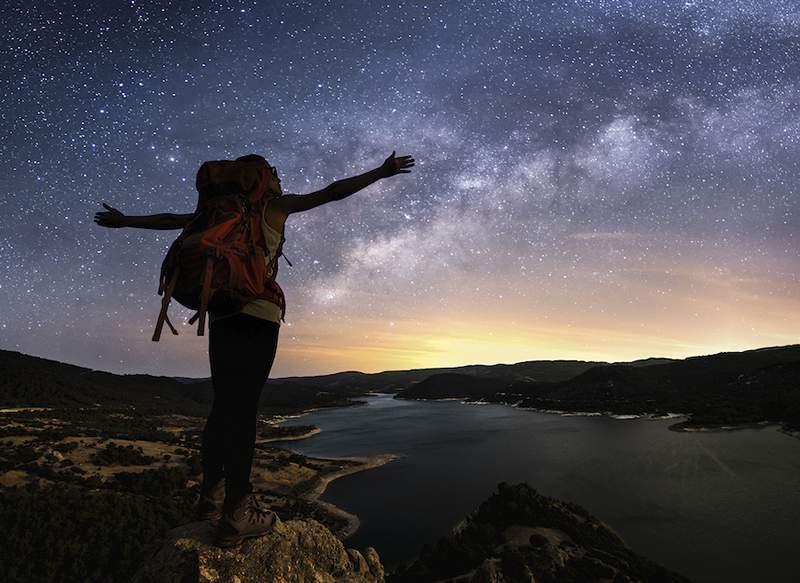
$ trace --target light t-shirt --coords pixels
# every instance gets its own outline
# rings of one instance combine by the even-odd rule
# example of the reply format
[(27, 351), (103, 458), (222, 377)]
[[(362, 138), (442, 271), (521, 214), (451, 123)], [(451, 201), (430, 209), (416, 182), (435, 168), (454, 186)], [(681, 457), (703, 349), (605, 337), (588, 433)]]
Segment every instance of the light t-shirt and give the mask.
[[(254, 299), (248, 303), (238, 312), (234, 312), (223, 315), (216, 315), (212, 312), (208, 312), (209, 320), (209, 325), (219, 320), (230, 317), (239, 313), (244, 313), (280, 324), (281, 312), (281, 308), (275, 303), (265, 299)], [(265, 256), (268, 272), (265, 277), (272, 278), (274, 273), (269, 272), (269, 268), (278, 249), (281, 239), (281, 233), (268, 225), (262, 213), (262, 230), (267, 249)], [(277, 275), (278, 262), (275, 260), (274, 267), (275, 275)]]

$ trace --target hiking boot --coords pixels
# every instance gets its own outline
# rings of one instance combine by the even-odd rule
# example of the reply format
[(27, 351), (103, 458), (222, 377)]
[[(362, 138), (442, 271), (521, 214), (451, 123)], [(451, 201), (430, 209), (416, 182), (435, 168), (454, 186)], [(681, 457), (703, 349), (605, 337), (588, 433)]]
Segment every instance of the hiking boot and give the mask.
[(201, 486), (201, 492), (195, 510), (195, 520), (200, 521), (220, 519), (221, 515), (220, 507), (223, 503), (225, 492), (225, 483), (224, 479), (220, 479), (217, 483), (210, 486), (205, 485)]
[(227, 499), (223, 509), (222, 516), (217, 527), (215, 545), (225, 548), (239, 546), (245, 538), (259, 537), (270, 532), (280, 522), (276, 514), (261, 504), (254, 493), (250, 492), (229, 505)]

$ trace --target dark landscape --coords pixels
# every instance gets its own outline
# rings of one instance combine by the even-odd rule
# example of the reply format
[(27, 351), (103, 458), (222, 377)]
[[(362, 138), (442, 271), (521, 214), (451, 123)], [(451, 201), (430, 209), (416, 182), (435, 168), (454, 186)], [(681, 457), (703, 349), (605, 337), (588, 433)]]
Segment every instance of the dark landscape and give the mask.
[[(417, 560), (386, 575), (374, 550), (345, 550), (341, 543), (359, 526), (357, 517), (318, 499), (331, 479), (391, 462), (391, 456), (341, 459), (316, 459), (280, 449), (272, 443), (307, 437), (319, 431), (313, 426), (280, 427), (281, 420), (313, 409), (360, 405), (359, 397), (371, 392), (396, 393), (397, 398), (481, 401), (551, 411), (643, 415), (689, 414), (688, 420), (672, 428), (681, 430), (727, 428), (757, 423), (781, 423), (787, 432), (800, 430), (800, 346), (788, 346), (675, 360), (655, 359), (615, 364), (574, 361), (535, 361), (504, 365), (364, 373), (354, 372), (270, 380), (261, 400), (253, 485), (289, 529), (273, 534), (303, 533), (339, 558), (322, 561), (323, 551), (295, 548), (283, 559), (286, 570), (309, 564), (304, 552), (320, 559), (320, 572), (330, 568), (355, 581), (498, 581), (580, 581), (585, 580), (686, 581), (629, 550), (620, 538), (587, 511), (568, 502), (543, 497), (530, 485), (502, 485), (455, 531), (422, 550)], [(218, 565), (230, 565), (231, 557), (208, 546), (208, 526), (192, 522), (191, 511), (199, 489), (200, 469), (199, 444), (204, 418), (211, 406), (211, 380), (112, 374), (9, 351), (0, 351), (0, 513), (5, 532), (0, 558), (3, 581), (120, 581), (138, 572), (142, 582), (165, 570), (154, 567), (176, 549), (174, 541), (192, 539), (192, 557), (213, 555)], [(267, 548), (251, 554), (264, 560), (270, 555)], [(248, 542), (255, 550), (268, 539)]]
[[(664, 416), (671, 414), (689, 415), (689, 420), (670, 426), (675, 430), (708, 429), (763, 423), (780, 423), (786, 431), (800, 431), (800, 346), (795, 345), (694, 357), (681, 360), (651, 359), (626, 363), (609, 364), (560, 362), (540, 363), (539, 370), (522, 378), (518, 368), (500, 369), (497, 374), (481, 378), (463, 373), (451, 372), (435, 374), (398, 392), (397, 398), (422, 399), (458, 398), (465, 400), (508, 404), (516, 407), (558, 412), (587, 413), (600, 412), (619, 415)], [(510, 367), (526, 366), (525, 371), (535, 370), (530, 362)], [(568, 370), (574, 371), (584, 365), (576, 374), (569, 376)]]

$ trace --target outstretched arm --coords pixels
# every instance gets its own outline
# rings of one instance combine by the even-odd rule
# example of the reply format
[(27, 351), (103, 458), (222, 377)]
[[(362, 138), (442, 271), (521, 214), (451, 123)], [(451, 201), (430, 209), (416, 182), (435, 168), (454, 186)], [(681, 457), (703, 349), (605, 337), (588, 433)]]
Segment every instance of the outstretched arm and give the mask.
[(306, 195), (286, 195), (278, 197), (274, 202), (274, 206), (288, 214), (305, 211), (335, 200), (341, 200), (370, 185), (380, 179), (390, 177), (400, 173), (408, 173), (412, 171), (404, 169), (414, 166), (414, 159), (410, 156), (395, 157), (394, 150), (381, 166), (362, 174), (334, 182), (323, 189)]
[(195, 213), (182, 214), (164, 213), (141, 216), (129, 216), (125, 215), (118, 210), (104, 203), (103, 206), (108, 210), (95, 213), (94, 222), (100, 226), (112, 228), (128, 227), (163, 230), (170, 229), (183, 229), (191, 220), (195, 215)]

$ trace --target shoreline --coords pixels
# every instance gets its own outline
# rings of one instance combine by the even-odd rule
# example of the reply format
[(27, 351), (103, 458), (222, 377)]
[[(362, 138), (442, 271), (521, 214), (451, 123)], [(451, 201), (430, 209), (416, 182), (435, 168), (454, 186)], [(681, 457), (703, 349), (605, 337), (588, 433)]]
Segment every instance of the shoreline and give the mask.
[(618, 420), (631, 420), (635, 419), (658, 420), (667, 420), (685, 417), (689, 417), (689, 413), (677, 413), (655, 414), (650, 413), (632, 414), (615, 413), (611, 411), (575, 411), (537, 408), (531, 407), (518, 407), (513, 404), (505, 403), (500, 403), (517, 409), (557, 415), (566, 417), (571, 416), (584, 416), (588, 417), (597, 416), (603, 416)]
[[(320, 507), (332, 517), (344, 520), (346, 524), (345, 528), (337, 535), (341, 540), (345, 540), (356, 533), (361, 524), (358, 516), (339, 507), (332, 503), (320, 499), (330, 483), (339, 478), (371, 469), (379, 467), (401, 457), (399, 454), (379, 454), (371, 456), (326, 457), (306, 456), (309, 460), (352, 462), (359, 465), (343, 468), (317, 476), (312, 487), (300, 494), (299, 498), (312, 502)], [(262, 443), (273, 441), (295, 441), (307, 438), (318, 434), (322, 431), (318, 426), (313, 429), (299, 436), (269, 439), (261, 442)], [(301, 418), (315, 411), (324, 408), (314, 408), (289, 416), (278, 416), (269, 422), (274, 425), (278, 425), (289, 419)]]
[(669, 430), (681, 433), (697, 433), (704, 432), (708, 433), (749, 429), (763, 429), (774, 425), (779, 427), (777, 431), (794, 438), (800, 439), (800, 430), (786, 429), (784, 422), (766, 421), (749, 422), (736, 425), (684, 425), (690, 423), (691, 413), (678, 413), (654, 414), (650, 413), (636, 414), (622, 414), (609, 411), (576, 411), (530, 407), (519, 407), (518, 402), (476, 400), (470, 401), (460, 397), (432, 398), (416, 398), (398, 397), (405, 400), (420, 401), (458, 401), (462, 404), (469, 405), (482, 405), (493, 404), (505, 406), (525, 411), (530, 411), (567, 417), (572, 416), (581, 416), (590, 417), (603, 416), (619, 420), (643, 419), (648, 420), (667, 420), (681, 418), (686, 420), (667, 426)]
[(784, 429), (783, 423), (771, 421), (763, 421), (739, 424), (735, 425), (685, 425), (686, 421), (668, 426), (669, 430), (681, 433), (716, 433), (729, 432), (748, 429), (765, 429), (772, 426), (778, 426), (777, 431), (800, 440), (800, 431), (793, 431)]
[(304, 417), (310, 413), (318, 411), (324, 411), (330, 409), (353, 407), (366, 405), (366, 401), (360, 401), (355, 398), (349, 398), (350, 402), (346, 404), (331, 405), (327, 406), (313, 407), (299, 411), (294, 413), (282, 414), (277, 413), (273, 414), (258, 413), (258, 417), (263, 419), (267, 423), (271, 425), (279, 425), (287, 420)]
[(331, 461), (347, 461), (359, 463), (359, 465), (344, 468), (318, 476), (313, 487), (303, 492), (299, 497), (320, 506), (330, 514), (346, 521), (346, 527), (339, 535), (342, 541), (355, 534), (360, 526), (360, 518), (355, 514), (347, 511), (329, 502), (320, 499), (331, 482), (342, 477), (379, 467), (402, 456), (395, 454), (381, 454), (373, 456), (362, 456), (327, 458), (311, 457), (307, 459)]
[(796, 430), (786, 429), (782, 427), (777, 431), (795, 439), (800, 439), (800, 430)]
[(287, 441), (293, 441), (305, 439), (313, 436), (321, 432), (320, 427), (316, 427), (304, 433), (296, 435), (290, 435), (270, 438), (256, 439), (256, 445), (268, 443)]
[(508, 407), (523, 411), (529, 411), (548, 414), (552, 414), (565, 417), (572, 416), (577, 416), (592, 417), (603, 416), (619, 420), (641, 419), (656, 420), (663, 420), (674, 419), (684, 417), (689, 417), (690, 413), (675, 413), (657, 414), (649, 413), (633, 414), (615, 413), (612, 411), (578, 411), (532, 407), (526, 407), (518, 406), (519, 401), (514, 402), (506, 401), (487, 401), (483, 399), (479, 399), (474, 401), (467, 400), (462, 397), (428, 398), (418, 398), (398, 397), (405, 400), (430, 402), (447, 401), (457, 401), (461, 404), (468, 405), (499, 405)]

